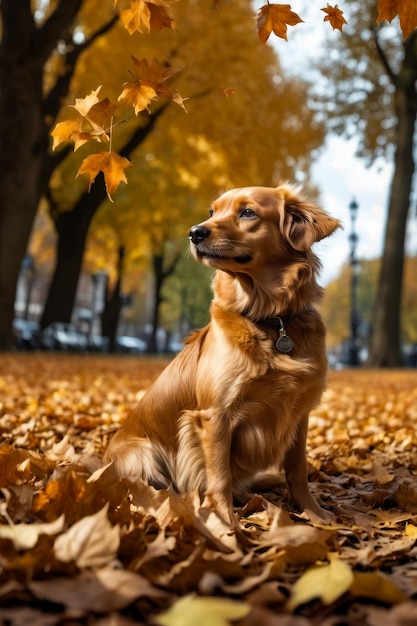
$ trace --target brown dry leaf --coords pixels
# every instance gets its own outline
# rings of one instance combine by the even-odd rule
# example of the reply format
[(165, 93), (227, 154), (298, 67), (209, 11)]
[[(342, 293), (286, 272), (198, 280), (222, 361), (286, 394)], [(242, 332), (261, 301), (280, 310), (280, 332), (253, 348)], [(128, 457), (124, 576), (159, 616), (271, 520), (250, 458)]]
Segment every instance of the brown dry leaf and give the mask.
[(87, 568), (100, 568), (105, 566), (115, 559), (120, 543), (120, 531), (118, 526), (111, 526), (107, 516), (109, 506), (108, 503), (94, 515), (84, 517), (72, 526), (55, 540), (54, 547), (55, 558), (62, 562), (75, 562), (80, 569)]
[(257, 24), (259, 38), (265, 45), (272, 31), (277, 36), (286, 40), (287, 40), (287, 25), (293, 26), (304, 21), (291, 10), (291, 6), (288, 4), (267, 4), (262, 6), (258, 13)]
[[(214, 510), (202, 509), (199, 499), (117, 479), (112, 465), (95, 470), (111, 436), (168, 361), (148, 359), (136, 361), (132, 377), (132, 360), (113, 356), (34, 354), (3, 355), (0, 366), (0, 521), (2, 527), (15, 528), (17, 535), (28, 526), (36, 533), (33, 548), (22, 547), (11, 538), (0, 538), (0, 598), (12, 611), (0, 618), (20, 626), (22, 598), (29, 610), (28, 619), (59, 624), (76, 622), (81, 626), (120, 624), (122, 619), (139, 623), (154, 623), (157, 615), (165, 614), (178, 598), (189, 597), (240, 601), (253, 610), (241, 621), (243, 626), (329, 626), (334, 623), (360, 623), (364, 626), (403, 626), (414, 609), (417, 578), (417, 522), (415, 478), (417, 474), (417, 370), (329, 372), (328, 389), (310, 419), (308, 446), (311, 491), (324, 507), (336, 514), (337, 524), (314, 525), (285, 509), (288, 497), (285, 484), (253, 497), (245, 507), (236, 509), (236, 532), (231, 532)], [(297, 585), (313, 568), (317, 594), (306, 606), (298, 605), (295, 614), (288, 613), (287, 598), (296, 596)], [(55, 534), (37, 534), (40, 525), (53, 523), (65, 515), (65, 527)], [(328, 553), (340, 562), (343, 576), (329, 577)], [(61, 547), (65, 560), (56, 558), (55, 547)], [(354, 581), (346, 592), (347, 580), (349, 570)]]
[(400, 24), (404, 39), (408, 37), (417, 26), (417, 3), (413, 0), (378, 0), (378, 6), (379, 10), (376, 22), (379, 23), (385, 20), (391, 22), (397, 14), (399, 16)]
[(110, 201), (113, 202), (112, 195), (117, 189), (121, 182), (127, 183), (127, 179), (124, 170), (133, 165), (127, 158), (123, 157), (116, 153), (112, 152), (101, 152), (96, 154), (90, 155), (84, 159), (78, 171), (77, 176), (84, 174), (89, 175), (89, 189), (100, 172), (103, 172), (107, 195)]
[(46, 581), (32, 581), (28, 586), (35, 597), (64, 605), (68, 609), (88, 611), (95, 611), (101, 613), (120, 610), (127, 606), (138, 597), (155, 598), (162, 598), (166, 596), (164, 592), (155, 588), (144, 578), (135, 573), (120, 569), (104, 568), (93, 571), (86, 570), (75, 576), (67, 578), (64, 577)]
[(325, 12), (326, 15), (323, 21), (328, 21), (334, 30), (337, 29), (341, 31), (344, 24), (348, 24), (344, 17), (343, 12), (336, 3), (335, 7), (328, 4), (326, 8), (322, 8), (321, 11)]
[(29, 550), (35, 547), (39, 539), (40, 535), (56, 535), (63, 530), (65, 521), (63, 514), (59, 518), (54, 521), (49, 523), (27, 524), (0, 525), (0, 539), (8, 539), (12, 541), (16, 550)]

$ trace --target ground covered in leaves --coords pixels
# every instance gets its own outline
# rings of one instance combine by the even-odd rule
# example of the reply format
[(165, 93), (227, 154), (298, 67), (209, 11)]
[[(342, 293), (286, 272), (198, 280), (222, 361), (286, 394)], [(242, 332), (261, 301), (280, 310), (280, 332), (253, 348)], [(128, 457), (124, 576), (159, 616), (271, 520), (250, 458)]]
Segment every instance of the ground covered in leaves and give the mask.
[(417, 371), (331, 371), (323, 402), (311, 418), (308, 447), (311, 490), (323, 506), (336, 514), (334, 524), (316, 526), (287, 509), (286, 489), (256, 496), (243, 508), (236, 510), (240, 530), (232, 535), (213, 511), (202, 510), (192, 497), (181, 498), (174, 491), (157, 491), (144, 485), (132, 486), (114, 480), (111, 468), (102, 469), (100, 459), (110, 437), (166, 363), (161, 359), (19, 354), (0, 358), (0, 624), (15, 626), (44, 626), (85, 624), (121, 626), (152, 624), (171, 626), (343, 626), (409, 626), (417, 624)]

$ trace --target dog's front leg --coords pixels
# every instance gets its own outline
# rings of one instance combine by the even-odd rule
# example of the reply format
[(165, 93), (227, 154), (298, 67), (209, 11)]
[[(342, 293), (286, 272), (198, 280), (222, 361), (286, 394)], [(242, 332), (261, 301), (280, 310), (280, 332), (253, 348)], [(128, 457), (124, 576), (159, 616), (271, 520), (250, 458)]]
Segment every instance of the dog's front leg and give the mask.
[(330, 520), (332, 517), (330, 513), (321, 508), (315, 499), (310, 493), (308, 485), (308, 471), (306, 453), (306, 444), (308, 424), (308, 413), (300, 421), (298, 427), (296, 437), (292, 445), (287, 452), (284, 459), (284, 466), (290, 497), (293, 503), (300, 511), (304, 511), (307, 514), (311, 521)]
[(201, 443), (205, 461), (207, 483), (203, 505), (217, 511), (225, 521), (233, 526), (233, 508), (232, 481), (230, 465), (231, 431), (229, 419), (226, 415), (215, 409), (200, 411)]

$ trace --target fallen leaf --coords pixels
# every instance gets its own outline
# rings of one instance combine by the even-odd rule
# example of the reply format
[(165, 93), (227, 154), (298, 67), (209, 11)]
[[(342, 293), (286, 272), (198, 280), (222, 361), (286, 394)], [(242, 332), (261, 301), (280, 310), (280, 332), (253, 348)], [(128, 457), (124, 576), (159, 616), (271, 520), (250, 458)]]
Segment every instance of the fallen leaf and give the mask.
[(222, 598), (206, 597), (199, 597), (192, 594), (178, 600), (165, 612), (155, 617), (155, 622), (161, 626), (229, 626), (231, 621), (241, 620), (249, 614), (250, 610), (250, 606), (244, 603)]
[(116, 557), (120, 541), (120, 531), (118, 526), (112, 526), (107, 518), (108, 503), (103, 508), (94, 515), (84, 517), (73, 525), (68, 531), (56, 538), (54, 545), (54, 550), (55, 558), (62, 562), (69, 562), (74, 561), (80, 569), (85, 568), (99, 568), (105, 566)]
[(61, 604), (70, 609), (102, 612), (114, 611), (122, 609), (139, 597), (154, 598), (162, 598), (166, 596), (164, 592), (155, 588), (144, 578), (134, 573), (125, 570), (108, 568), (91, 571), (86, 570), (73, 577), (64, 577), (43, 581), (33, 581), (27, 586), (37, 598), (47, 600), (51, 602)]
[(354, 576), (351, 567), (333, 555), (330, 555), (330, 563), (327, 565), (322, 565), (309, 569), (298, 579), (293, 588), (293, 593), (287, 605), (290, 611), (294, 611), (297, 607), (310, 601), (316, 598), (320, 598), (325, 605), (329, 605), (348, 591), (354, 580)]
[(38, 541), (40, 535), (54, 535), (59, 533), (63, 530), (65, 519), (63, 514), (59, 518), (52, 522), (48, 523), (43, 523), (4, 525), (0, 525), (0, 538), (5, 539), (10, 539), (17, 550), (26, 550), (34, 548)]
[(406, 601), (406, 596), (391, 580), (377, 572), (354, 572), (353, 582), (350, 588), (350, 593), (356, 597), (371, 598), (390, 605), (397, 604)]

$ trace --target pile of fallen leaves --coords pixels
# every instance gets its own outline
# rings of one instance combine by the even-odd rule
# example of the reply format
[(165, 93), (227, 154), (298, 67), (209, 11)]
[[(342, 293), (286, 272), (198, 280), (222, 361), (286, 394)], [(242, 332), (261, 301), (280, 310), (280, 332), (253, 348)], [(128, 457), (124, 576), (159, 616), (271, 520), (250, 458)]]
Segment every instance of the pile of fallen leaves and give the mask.
[(114, 431), (167, 362), (132, 358), (16, 354), (0, 360), (0, 624), (44, 626), (86, 624), (124, 626), (149, 623), (170, 626), (226, 626), (231, 623), (247, 626), (334, 626), (338, 625), (407, 626), (417, 623), (417, 371), (332, 371), (322, 404), (311, 417), (308, 447), (311, 490), (323, 506), (335, 513), (336, 521), (328, 525), (314, 525), (288, 509), (286, 488), (257, 496), (237, 511), (238, 533), (231, 533), (213, 511), (203, 510), (191, 496), (181, 497), (173, 491), (157, 491), (145, 485), (132, 485), (115, 480), (111, 467), (102, 468), (100, 457)]

